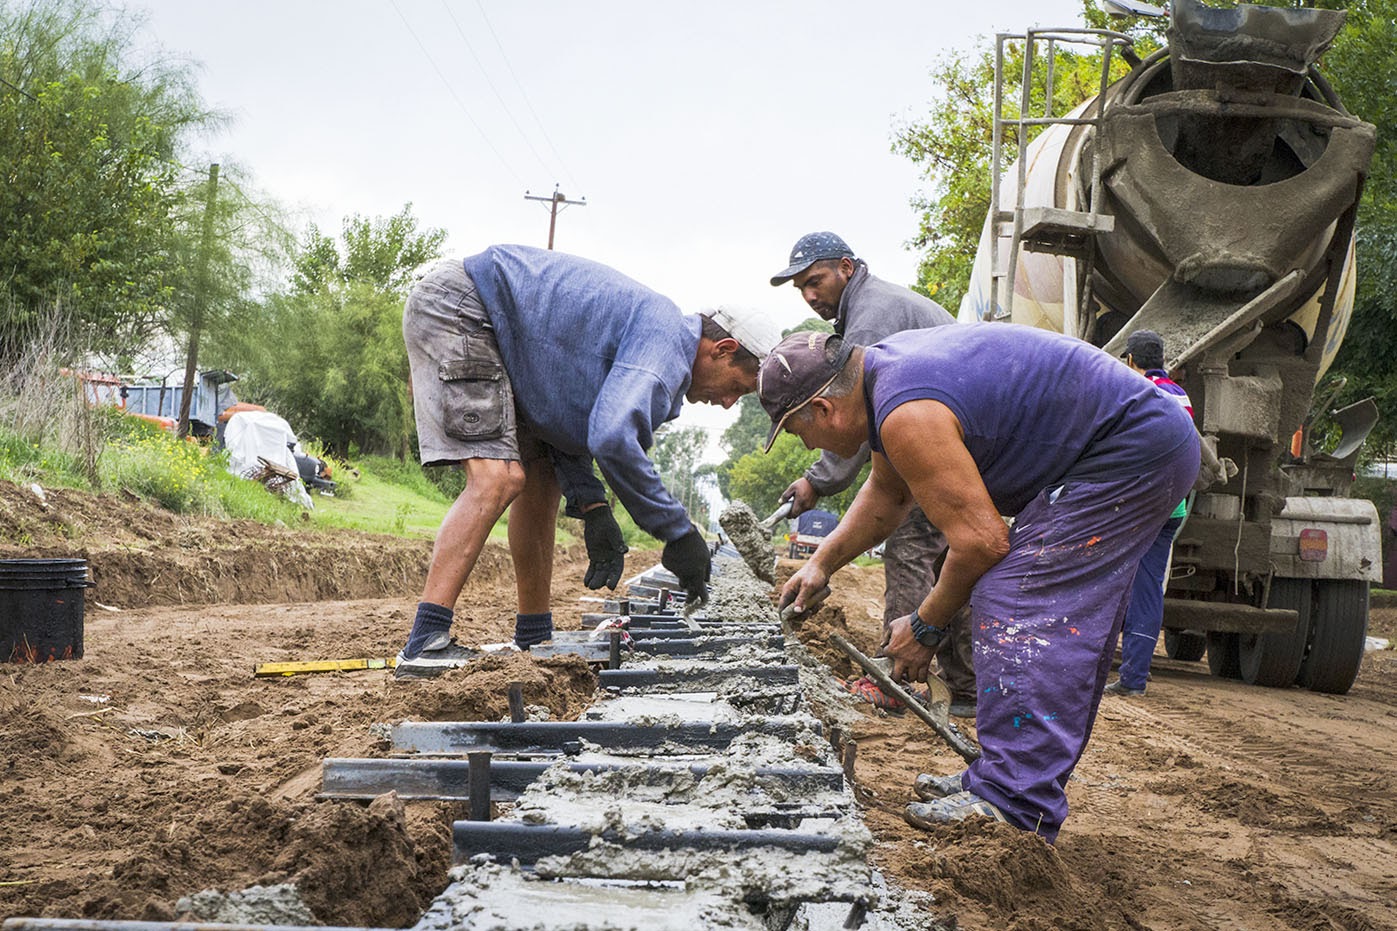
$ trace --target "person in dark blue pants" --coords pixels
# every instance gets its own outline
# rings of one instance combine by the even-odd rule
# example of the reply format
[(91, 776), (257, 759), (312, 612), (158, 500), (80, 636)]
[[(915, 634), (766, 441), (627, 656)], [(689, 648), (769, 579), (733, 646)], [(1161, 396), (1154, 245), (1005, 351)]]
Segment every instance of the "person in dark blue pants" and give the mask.
[[(1187, 515), (1188, 503), (1185, 499), (1176, 507), (1166, 524), (1139, 563), (1122, 629), (1120, 677), (1103, 689), (1106, 694), (1133, 697), (1142, 696), (1145, 692), (1153, 654), (1162, 626), (1163, 600), (1173, 542)], [(1150, 381), (1163, 393), (1174, 399), (1192, 417), (1192, 406), (1185, 390), (1171, 379), (1164, 367), (1164, 346), (1162, 338), (1154, 331), (1141, 329), (1130, 334), (1122, 359), (1130, 368)]]
[(1103, 690), (1108, 694), (1136, 696), (1145, 694), (1153, 653), (1161, 630), (1165, 579), (1174, 539), (1183, 521), (1183, 517), (1170, 517), (1140, 561), (1133, 584), (1130, 603), (1122, 626), (1121, 661), (1118, 679)]

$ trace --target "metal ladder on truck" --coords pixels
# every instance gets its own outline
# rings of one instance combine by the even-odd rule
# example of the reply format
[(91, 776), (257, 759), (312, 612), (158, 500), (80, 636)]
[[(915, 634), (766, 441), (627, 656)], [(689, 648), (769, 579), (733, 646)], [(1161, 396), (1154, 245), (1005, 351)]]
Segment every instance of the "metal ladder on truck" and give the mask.
[[(1100, 28), (1027, 29), (1023, 34), (999, 33), (996, 37), (993, 104), (990, 261), (992, 321), (1011, 319), (1020, 249), (1063, 255), (1063, 332), (1085, 338), (1091, 297), (1091, 275), (1095, 260), (1095, 234), (1113, 231), (1115, 217), (1101, 213), (1101, 171), (1099, 150), (1093, 147), (1088, 209), (1024, 206), (1029, 128), (1057, 125), (1098, 126), (1114, 53), (1118, 47), (1129, 62), (1134, 39), (1125, 34)], [(1095, 102), (1078, 117), (1053, 116), (1054, 64), (1058, 43), (1094, 46), (1102, 50), (1099, 89)], [(1013, 116), (1005, 115), (1006, 47), (1011, 43), (1023, 43), (1019, 112)], [(1003, 209), (1005, 127), (1014, 127), (1017, 145), (1015, 202), (1012, 210)], [(1036, 46), (1046, 42), (1045, 106), (1043, 116), (1031, 116)], [(1080, 294), (1074, 295), (1079, 263), (1085, 264)], [(1007, 256), (1001, 254), (1001, 241), (1009, 230)]]

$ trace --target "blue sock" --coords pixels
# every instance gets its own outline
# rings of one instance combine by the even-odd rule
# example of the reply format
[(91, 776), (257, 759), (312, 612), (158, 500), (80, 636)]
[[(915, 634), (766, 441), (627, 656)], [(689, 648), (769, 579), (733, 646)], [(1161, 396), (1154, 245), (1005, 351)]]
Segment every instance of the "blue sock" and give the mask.
[(412, 630), (403, 651), (404, 658), (412, 659), (421, 653), (424, 646), (432, 635), (449, 632), (455, 614), (452, 609), (429, 602), (419, 602)]
[(552, 617), (551, 612), (534, 614), (516, 614), (516, 623), (514, 639), (517, 646), (522, 649), (526, 649), (531, 646), (551, 639), (553, 631)]

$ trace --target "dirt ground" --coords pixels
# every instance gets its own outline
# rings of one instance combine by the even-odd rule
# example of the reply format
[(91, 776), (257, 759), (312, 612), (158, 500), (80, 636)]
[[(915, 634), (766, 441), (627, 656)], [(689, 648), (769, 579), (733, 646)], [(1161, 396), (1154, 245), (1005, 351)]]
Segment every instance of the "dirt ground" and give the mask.
[[(0, 558), (65, 555), (88, 558), (98, 585), (88, 592), (84, 659), (38, 666), (0, 665), (0, 915), (172, 920), (178, 898), (198, 892), (294, 880), (316, 918), (330, 925), (408, 926), (446, 882), (450, 823), (462, 806), (380, 800), (371, 805), (315, 801), (323, 757), (383, 755), (372, 723), (404, 720), (496, 719), (507, 713), (506, 683), (522, 681), (527, 703), (549, 706), (556, 718), (574, 718), (591, 698), (593, 675), (581, 662), (491, 658), (435, 681), (398, 683), (382, 671), (256, 680), (251, 668), (266, 661), (393, 655), (406, 631), (430, 547), (419, 541), (183, 520), (138, 501), (49, 492), (47, 509), (25, 490), (0, 482)], [(856, 736), (858, 791), (877, 839), (876, 864), (899, 884), (935, 894), (927, 927), (946, 929), (1298, 929), (1397, 929), (1397, 652), (1370, 652), (1348, 696), (1256, 688), (1208, 677), (1205, 664), (1158, 660), (1146, 699), (1106, 699), (1090, 746), (1068, 788), (1072, 811), (1055, 848), (1004, 825), (973, 823), (922, 833), (900, 820), (916, 772), (954, 772), (961, 761), (918, 721), (865, 708)], [(831, 603), (801, 628), (802, 639), (841, 676), (850, 671), (823, 640), (838, 631), (869, 651), (877, 644), (882, 571), (851, 568), (837, 576)], [(488, 551), (458, 610), (457, 634), (468, 644), (504, 640), (512, 627), (513, 585), (506, 554)], [(575, 627), (585, 609), (581, 554), (570, 551), (558, 560), (553, 597), (559, 627)], [(1397, 639), (1397, 609), (1374, 610), (1371, 634)]]

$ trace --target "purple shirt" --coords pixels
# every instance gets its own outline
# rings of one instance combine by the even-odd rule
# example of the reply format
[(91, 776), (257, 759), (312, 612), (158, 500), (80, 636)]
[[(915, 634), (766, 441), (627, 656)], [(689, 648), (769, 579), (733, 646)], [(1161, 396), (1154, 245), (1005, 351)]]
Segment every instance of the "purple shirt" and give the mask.
[(865, 351), (865, 390), (869, 408), (871, 449), (882, 453), (881, 428), (888, 414), (906, 401), (936, 399), (952, 410), (963, 428), (965, 443), (999, 512), (1014, 516), (1045, 489), (1073, 481), (1109, 481), (1143, 474), (1191, 439), (1196, 429), (1182, 406), (1119, 361), (1084, 341), (1044, 330), (1004, 323), (979, 323), (898, 333)]

